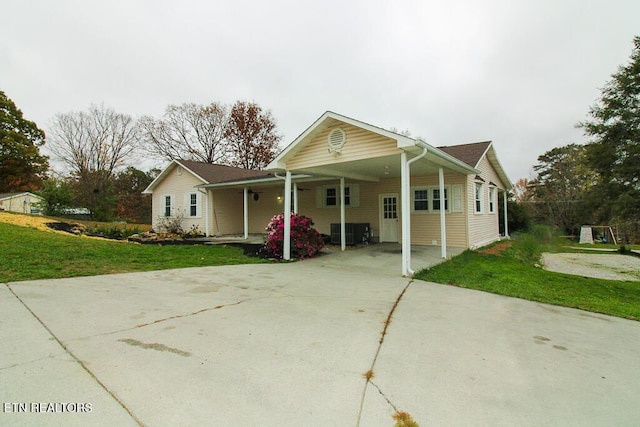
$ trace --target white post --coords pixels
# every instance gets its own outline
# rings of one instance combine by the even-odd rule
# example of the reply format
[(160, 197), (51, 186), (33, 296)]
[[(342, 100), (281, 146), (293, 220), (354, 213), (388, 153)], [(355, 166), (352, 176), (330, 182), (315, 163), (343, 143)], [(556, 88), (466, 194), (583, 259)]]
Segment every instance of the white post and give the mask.
[(408, 168), (406, 151), (401, 153), (401, 194), (400, 192), (401, 201), (400, 205), (401, 211), (401, 235), (402, 243), (401, 247), (402, 259), (402, 276), (409, 276), (409, 266), (411, 254), (409, 220), (407, 219), (409, 212), (408, 194), (411, 192), (408, 188)]
[(297, 182), (294, 182), (293, 185), (293, 197), (294, 211), (296, 214), (299, 213), (298, 206), (298, 189)]
[(209, 190), (205, 189), (204, 197), (205, 213), (205, 236), (209, 238), (210, 232), (210, 228), (209, 207)]
[(290, 221), (291, 215), (291, 185), (292, 187), (291, 172), (286, 170), (284, 197), (284, 227), (283, 258), (288, 261), (291, 257), (290, 252), (291, 254), (291, 225)]
[(508, 223), (507, 201), (507, 195), (508, 193), (506, 189), (503, 193), (503, 197), (504, 209), (503, 208), (504, 216), (504, 222), (505, 238), (509, 238)]
[(446, 259), (447, 255), (447, 251), (446, 247), (447, 243), (446, 227), (445, 218), (445, 198), (444, 175), (443, 169), (441, 166), (439, 169), (439, 181), (440, 203), (440, 223), (441, 245), (441, 257)]
[(346, 219), (345, 196), (345, 178), (341, 176), (340, 181), (340, 207), (341, 229), (341, 250), (344, 251), (346, 250)]
[(248, 187), (244, 186), (243, 196), (244, 194), (243, 203), (243, 217), (244, 235), (244, 239), (248, 239), (248, 230), (249, 226), (248, 221)]

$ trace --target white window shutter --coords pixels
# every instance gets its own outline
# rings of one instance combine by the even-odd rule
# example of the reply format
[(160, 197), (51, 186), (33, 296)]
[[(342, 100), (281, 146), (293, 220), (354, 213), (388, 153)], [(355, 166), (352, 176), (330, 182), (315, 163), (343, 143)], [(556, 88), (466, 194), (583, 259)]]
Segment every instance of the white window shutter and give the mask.
[(463, 210), (462, 205), (463, 207), (462, 198), (462, 185), (458, 184), (451, 186), (451, 202), (450, 200), (451, 206), (451, 212), (462, 212)]

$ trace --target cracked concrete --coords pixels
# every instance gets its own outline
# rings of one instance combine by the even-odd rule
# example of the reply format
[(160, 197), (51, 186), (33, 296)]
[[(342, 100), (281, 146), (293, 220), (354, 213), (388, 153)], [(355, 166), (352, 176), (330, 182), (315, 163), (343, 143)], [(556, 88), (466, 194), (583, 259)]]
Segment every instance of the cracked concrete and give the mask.
[[(278, 425), (358, 425), (393, 425), (393, 413), (407, 411), (421, 425), (633, 425), (640, 417), (640, 365), (636, 362), (640, 347), (640, 323), (467, 290), (405, 279), (373, 266), (367, 270), (346, 268), (343, 256), (336, 266), (329, 257), (288, 264), (213, 267), (8, 284), (33, 315), (16, 299), (7, 286), (0, 286), (1, 334), (0, 378), (0, 400), (7, 402), (93, 401), (91, 414), (28, 414), (0, 412), (0, 424), (21, 425)], [(375, 375), (367, 381), (362, 376), (370, 368)]]
[(356, 426), (360, 426), (364, 404), (366, 397), (367, 391), (370, 385), (374, 386), (394, 410), (396, 413), (399, 412), (397, 408), (386, 396), (378, 386), (374, 383), (372, 381), (373, 376), (375, 376), (375, 365), (385, 340), (385, 338), (388, 329), (392, 321), (393, 315), (401, 300), (409, 287), (413, 282), (413, 280), (409, 280), (406, 286), (402, 290), (396, 299), (387, 316), (384, 322), (384, 325), (380, 334), (379, 343), (369, 369), (365, 375), (366, 380), (362, 394), (356, 425)]

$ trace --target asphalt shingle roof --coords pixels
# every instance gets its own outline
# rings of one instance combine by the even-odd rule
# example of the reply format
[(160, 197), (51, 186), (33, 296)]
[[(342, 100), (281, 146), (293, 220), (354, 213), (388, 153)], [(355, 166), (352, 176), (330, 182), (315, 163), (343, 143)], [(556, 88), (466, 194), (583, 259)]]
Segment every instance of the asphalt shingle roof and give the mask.
[(274, 177), (274, 174), (265, 171), (257, 170), (252, 170), (223, 165), (205, 163), (193, 161), (181, 160), (178, 162), (205, 180), (210, 184), (227, 183), (227, 182), (242, 181), (248, 179), (253, 179)]
[(486, 141), (482, 142), (451, 146), (437, 147), (439, 149), (459, 160), (475, 168), (492, 141)]

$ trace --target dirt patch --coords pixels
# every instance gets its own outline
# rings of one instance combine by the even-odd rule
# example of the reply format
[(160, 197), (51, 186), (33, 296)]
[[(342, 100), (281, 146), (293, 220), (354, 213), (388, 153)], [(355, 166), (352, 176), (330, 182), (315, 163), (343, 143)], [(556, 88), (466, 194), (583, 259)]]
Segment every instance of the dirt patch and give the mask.
[(478, 253), (486, 255), (491, 255), (502, 256), (505, 251), (512, 246), (512, 241), (502, 241), (492, 246), (479, 250)]

